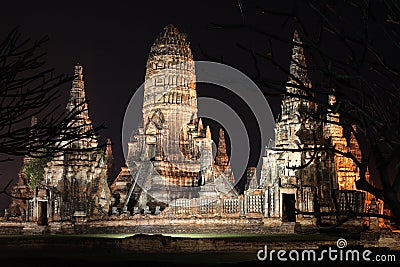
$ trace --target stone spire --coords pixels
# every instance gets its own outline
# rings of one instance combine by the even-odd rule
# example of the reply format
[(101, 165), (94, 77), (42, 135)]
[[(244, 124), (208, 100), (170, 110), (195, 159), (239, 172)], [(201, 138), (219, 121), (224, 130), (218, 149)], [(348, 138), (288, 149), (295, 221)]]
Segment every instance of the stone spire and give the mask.
[[(301, 84), (308, 87), (311, 87), (311, 84), (308, 78), (307, 73), (307, 67), (303, 49), (302, 45), (303, 45), (302, 41), (299, 34), (295, 29), (293, 39), (293, 45), (291, 58), (290, 69), (290, 74), (289, 81), (290, 83), (299, 84), (297, 80), (301, 81)], [(300, 89), (297, 88), (292, 88), (288, 87), (288, 92), (295, 93)]]
[[(74, 69), (74, 80), (73, 80), (69, 98), (66, 108), (69, 114), (75, 114), (75, 119), (70, 122), (69, 126), (72, 131), (78, 131), (80, 132), (75, 134), (83, 134), (89, 132), (92, 128), (92, 123), (89, 117), (88, 109), (88, 105), (86, 101), (84, 84), (83, 75), (83, 68), (78, 62)], [(97, 147), (97, 139), (93, 136), (91, 137), (85, 137), (78, 141), (74, 142), (75, 148), (81, 148), (83, 149)]]
[(112, 143), (110, 138), (107, 139), (107, 144), (105, 154), (105, 158), (107, 169), (107, 180), (108, 184), (111, 184), (113, 181), (113, 175), (114, 171), (113, 164), (114, 159), (112, 149)]
[(229, 158), (227, 154), (226, 147), (226, 143), (224, 135), (224, 131), (221, 127), (220, 129), (219, 136), (218, 150), (217, 148), (216, 164), (219, 165), (227, 165), (229, 161)]
[(215, 166), (217, 170), (224, 174), (226, 180), (230, 182), (233, 185), (235, 185), (235, 179), (229, 161), (229, 159), (226, 148), (226, 142), (224, 134), (224, 130), (220, 127), (219, 137), (219, 141), (217, 151), (217, 155), (215, 161)]
[(207, 124), (206, 131), (206, 138), (210, 140), (211, 140), (211, 131), (209, 126)]
[(200, 117), (198, 124), (198, 132), (200, 135), (203, 131), (203, 125), (202, 120)]

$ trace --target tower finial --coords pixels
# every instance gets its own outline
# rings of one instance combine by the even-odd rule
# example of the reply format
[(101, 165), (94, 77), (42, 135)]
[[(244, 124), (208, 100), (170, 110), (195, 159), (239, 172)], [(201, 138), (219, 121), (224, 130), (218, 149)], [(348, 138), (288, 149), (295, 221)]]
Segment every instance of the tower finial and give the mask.
[(198, 127), (198, 131), (200, 134), (203, 130), (203, 125), (202, 120), (203, 119), (199, 118)]
[(31, 127), (35, 126), (36, 125), (38, 120), (36, 116), (32, 116), (31, 119)]
[(298, 44), (302, 44), (302, 43), (299, 33), (297, 29), (295, 29), (293, 36), (293, 41), (295, 44), (293, 45), (296, 45), (296, 43)]
[(82, 81), (83, 79), (83, 67), (79, 64), (81, 63), (77, 63), (75, 66), (75, 72), (74, 70), (75, 79)]
[[(74, 68), (74, 76), (75, 76), (70, 93), (69, 101), (67, 105), (67, 110), (70, 112), (80, 105), (86, 101), (85, 94), (83, 75), (83, 67), (78, 63), (77, 63)], [(86, 107), (79, 107), (83, 109), (83, 116), (87, 116), (85, 109)]]
[[(311, 83), (308, 78), (307, 73), (307, 67), (303, 49), (303, 43), (300, 36), (299, 32), (295, 29), (293, 36), (293, 43), (292, 41), (293, 46), (292, 50), (290, 68), (290, 83), (295, 84), (299, 84), (299, 81), (303, 85), (307, 87), (311, 87)], [(298, 93), (299, 89), (297, 88), (288, 88), (290, 92), (294, 93)]]
[(207, 125), (206, 130), (206, 138), (209, 140), (211, 140), (211, 131), (209, 125)]

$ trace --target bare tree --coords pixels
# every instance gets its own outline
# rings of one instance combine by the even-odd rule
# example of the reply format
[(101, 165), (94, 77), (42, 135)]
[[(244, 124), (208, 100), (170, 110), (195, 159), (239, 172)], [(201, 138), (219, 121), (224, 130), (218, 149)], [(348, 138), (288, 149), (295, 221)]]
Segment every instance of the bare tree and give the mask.
[[(258, 1), (245, 5), (239, 0), (238, 5), (244, 21), (237, 25), (215, 25), (218, 29), (245, 30), (257, 36), (264, 37), (267, 51), (257, 51), (248, 45), (238, 44), (253, 57), (256, 73), (253, 77), (256, 82), (265, 89), (264, 93), (274, 95), (279, 94), (296, 97), (317, 103), (325, 112), (340, 113), (340, 121), (329, 121), (326, 116), (307, 114), (325, 122), (341, 125), (348, 133), (352, 132), (360, 145), (361, 158), (350, 152), (344, 152), (334, 147), (318, 145), (303, 149), (313, 151), (328, 151), (341, 154), (353, 160), (359, 169), (360, 179), (356, 181), (357, 189), (368, 191), (389, 205), (393, 216), (400, 222), (400, 203), (399, 199), (400, 179), (400, 56), (400, 6), (397, 1), (391, 0), (372, 1), (368, 0), (362, 1), (343, 0), (331, 1), (326, 0), (292, 1), (273, 6), (267, 2)], [(312, 88), (298, 77), (291, 74), (287, 66), (288, 62), (279, 59), (280, 48), (295, 45), (302, 47), (307, 57), (308, 67), (298, 64), (298, 68), (305, 68), (313, 83)], [(266, 65), (270, 68), (289, 78), (288, 82), (276, 78), (264, 70)], [(276, 31), (266, 28), (274, 20), (280, 22), (282, 26)], [(292, 38), (294, 29), (298, 30), (302, 39), (302, 43), (293, 42)], [(299, 88), (302, 94), (286, 91), (286, 87)], [(338, 100), (334, 103), (329, 103), (327, 95), (335, 95)], [(371, 178), (375, 183), (370, 183), (366, 176), (368, 168), (371, 172)]]
[[(45, 158), (53, 156), (58, 153), (73, 153), (76, 149), (71, 144), (78, 140), (95, 136), (104, 125), (96, 127), (86, 127), (81, 123), (77, 123), (78, 115), (84, 111), (86, 103), (81, 103), (69, 112), (64, 112), (56, 101), (61, 97), (61, 87), (74, 78), (62, 75), (53, 75), (54, 70), (45, 67), (44, 54), (41, 48), (48, 40), (47, 36), (37, 41), (32, 41), (28, 39), (24, 39), (17, 28), (11, 31), (0, 43), (0, 162), (4, 163), (13, 160), (13, 156), (27, 156), (37, 158)], [(30, 123), (33, 116), (39, 117), (34, 123)]]

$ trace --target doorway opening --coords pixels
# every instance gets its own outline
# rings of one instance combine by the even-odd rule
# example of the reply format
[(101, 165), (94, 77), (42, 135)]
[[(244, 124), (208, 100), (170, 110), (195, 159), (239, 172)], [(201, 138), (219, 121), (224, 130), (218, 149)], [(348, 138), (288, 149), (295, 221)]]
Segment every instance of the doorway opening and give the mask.
[(48, 225), (47, 210), (47, 201), (40, 201), (39, 208), (39, 212), (38, 225)]
[(282, 221), (287, 222), (296, 222), (295, 205), (295, 194), (284, 194), (286, 193), (282, 194), (283, 212)]

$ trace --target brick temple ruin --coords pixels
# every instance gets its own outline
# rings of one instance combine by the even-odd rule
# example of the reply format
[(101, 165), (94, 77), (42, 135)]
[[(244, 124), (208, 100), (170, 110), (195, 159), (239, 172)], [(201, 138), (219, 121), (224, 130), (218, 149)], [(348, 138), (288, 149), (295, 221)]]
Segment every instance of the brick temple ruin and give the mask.
[[(69, 145), (83, 150), (67, 155), (59, 154), (47, 164), (41, 185), (32, 190), (28, 186), (29, 179), (21, 168), (18, 181), (12, 191), (13, 199), (7, 212), (10, 219), (50, 226), (61, 232), (68, 232), (68, 225), (78, 224), (86, 225), (95, 229), (103, 228), (110, 232), (137, 231), (157, 232), (170, 231), (195, 231), (201, 226), (210, 231), (292, 231), (296, 227), (314, 227), (335, 224), (338, 216), (315, 217), (312, 212), (368, 212), (372, 203), (374, 210), (380, 213), (385, 212), (382, 201), (375, 201), (370, 194), (356, 189), (355, 183), (359, 176), (358, 168), (351, 160), (341, 155), (330, 152), (321, 152), (316, 155), (313, 150), (299, 151), (285, 151), (285, 149), (311, 148), (323, 144), (360, 157), (359, 146), (354, 136), (345, 137), (341, 126), (308, 116), (309, 112), (319, 114), (320, 106), (300, 97), (284, 96), (281, 106), (281, 113), (276, 121), (274, 141), (265, 149), (261, 173), (258, 178), (255, 166), (248, 168), (246, 185), (242, 194), (235, 186), (236, 182), (229, 161), (224, 130), (220, 129), (216, 157), (213, 159), (211, 131), (197, 116), (197, 100), (195, 67), (192, 53), (185, 35), (172, 25), (168, 25), (162, 31), (151, 48), (146, 67), (143, 109), (143, 125), (133, 133), (129, 143), (126, 164), (115, 179), (111, 177), (112, 161), (112, 148), (109, 140), (105, 150), (90, 150), (98, 146), (96, 137), (86, 138)], [(293, 45), (289, 83), (296, 84), (298, 79), (311, 89), (311, 83), (307, 76), (305, 55), (301, 46)], [(67, 108), (70, 111), (86, 101), (82, 66), (76, 65), (74, 79)], [(85, 127), (92, 127), (86, 103), (76, 121)], [(369, 220), (357, 216), (348, 222), (349, 227), (363, 227)], [(327, 121), (340, 121), (340, 115), (329, 111)], [(287, 87), (288, 92), (295, 94), (306, 94), (296, 87)], [(294, 32), (294, 44), (301, 44), (300, 35)], [(328, 97), (331, 104), (336, 100), (333, 95)], [(24, 158), (24, 165), (32, 159)]]

